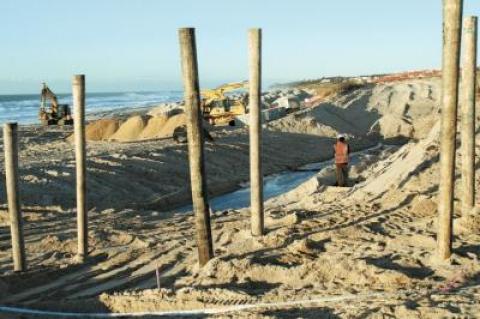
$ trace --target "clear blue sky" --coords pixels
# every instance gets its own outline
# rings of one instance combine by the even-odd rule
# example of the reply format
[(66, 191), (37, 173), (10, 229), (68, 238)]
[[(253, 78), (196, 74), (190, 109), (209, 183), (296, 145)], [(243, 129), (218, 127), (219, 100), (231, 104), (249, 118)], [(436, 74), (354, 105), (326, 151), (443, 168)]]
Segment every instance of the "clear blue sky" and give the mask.
[[(247, 78), (247, 54), (246, 31), (249, 27), (263, 27), (264, 82), (268, 83), (334, 75), (354, 75), (439, 67), (441, 59), (441, 0), (332, 0), (244, 0), (240, 1), (198, 0), (0, 0), (1, 47), (0, 70), (0, 94), (39, 92), (40, 82), (45, 80), (58, 92), (69, 92), (71, 74), (86, 73), (89, 91), (111, 91), (181, 89), (179, 53), (177, 29), (184, 26), (196, 27), (201, 87), (206, 87)], [(480, 0), (465, 0), (465, 15), (480, 14)]]

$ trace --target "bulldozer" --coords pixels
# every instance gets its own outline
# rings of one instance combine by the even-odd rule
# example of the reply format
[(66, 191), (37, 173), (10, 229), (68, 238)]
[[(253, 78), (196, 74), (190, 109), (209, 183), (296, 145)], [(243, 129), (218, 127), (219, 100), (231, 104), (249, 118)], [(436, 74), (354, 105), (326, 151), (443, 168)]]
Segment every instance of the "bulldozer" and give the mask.
[(50, 89), (46, 84), (47, 83), (42, 83), (43, 86), (41, 92), (41, 101), (39, 113), (39, 117), (40, 121), (43, 126), (56, 125), (60, 125), (60, 126), (73, 124), (73, 119), (71, 113), (70, 108), (68, 104), (59, 104), (57, 97)]
[(245, 95), (241, 98), (234, 98), (226, 96), (225, 93), (240, 89), (244, 89), (248, 87), (248, 81), (229, 83), (220, 86), (214, 89), (201, 90), (202, 102), (202, 109), (204, 118), (212, 125), (228, 125), (235, 126), (235, 116), (240, 115), (247, 114), (248, 96)]

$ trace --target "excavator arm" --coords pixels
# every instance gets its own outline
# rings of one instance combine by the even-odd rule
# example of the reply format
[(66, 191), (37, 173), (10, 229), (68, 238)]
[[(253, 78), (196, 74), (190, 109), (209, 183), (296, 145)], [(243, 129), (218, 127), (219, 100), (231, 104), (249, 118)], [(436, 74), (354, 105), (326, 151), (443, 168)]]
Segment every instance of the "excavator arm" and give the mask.
[(58, 110), (58, 101), (57, 97), (49, 88), (45, 83), (43, 83), (43, 87), (41, 93), (41, 102), (42, 108), (46, 109), (46, 101), (50, 99), (52, 110), (52, 112), (57, 112)]
[(231, 91), (243, 88), (246, 88), (248, 85), (248, 81), (244, 81), (242, 82), (238, 82), (228, 83), (218, 87), (214, 89), (210, 89), (202, 90), (201, 94), (202, 96), (206, 101), (206, 103), (216, 100), (224, 99), (225, 98), (224, 94)]

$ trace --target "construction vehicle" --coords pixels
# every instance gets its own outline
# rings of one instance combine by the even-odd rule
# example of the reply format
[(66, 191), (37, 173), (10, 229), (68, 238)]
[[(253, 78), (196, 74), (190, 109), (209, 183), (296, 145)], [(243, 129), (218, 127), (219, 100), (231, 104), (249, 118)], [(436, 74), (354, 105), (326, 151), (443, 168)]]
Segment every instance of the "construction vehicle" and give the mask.
[(235, 117), (239, 115), (247, 114), (248, 97), (246, 94), (239, 98), (230, 97), (225, 95), (225, 93), (241, 89), (245, 89), (248, 85), (247, 81), (240, 82), (228, 83), (214, 89), (202, 90), (201, 94), (202, 96), (202, 109), (204, 118), (212, 125), (235, 125)]
[(43, 87), (41, 93), (41, 102), (40, 106), (39, 117), (41, 124), (45, 126), (52, 125), (72, 125), (73, 121), (69, 105), (67, 104), (59, 104), (57, 97), (44, 82)]

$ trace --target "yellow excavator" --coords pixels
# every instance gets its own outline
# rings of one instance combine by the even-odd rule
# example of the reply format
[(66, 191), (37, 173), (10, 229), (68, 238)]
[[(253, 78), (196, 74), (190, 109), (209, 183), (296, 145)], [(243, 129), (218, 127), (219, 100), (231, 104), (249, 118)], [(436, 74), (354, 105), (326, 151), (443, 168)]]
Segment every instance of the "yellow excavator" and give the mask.
[[(41, 92), (41, 101), (39, 113), (39, 117), (41, 124), (45, 126), (52, 125), (73, 125), (73, 119), (71, 113), (70, 108), (68, 104), (59, 104), (57, 97), (50, 89), (44, 82)], [(49, 99), (50, 103), (47, 102)]]
[(202, 90), (201, 94), (202, 96), (202, 108), (204, 117), (211, 125), (235, 125), (235, 116), (247, 113), (248, 97), (246, 94), (241, 98), (234, 98), (226, 96), (225, 93), (240, 89), (244, 89), (248, 87), (248, 81), (244, 81), (242, 82), (227, 83), (214, 89)]

